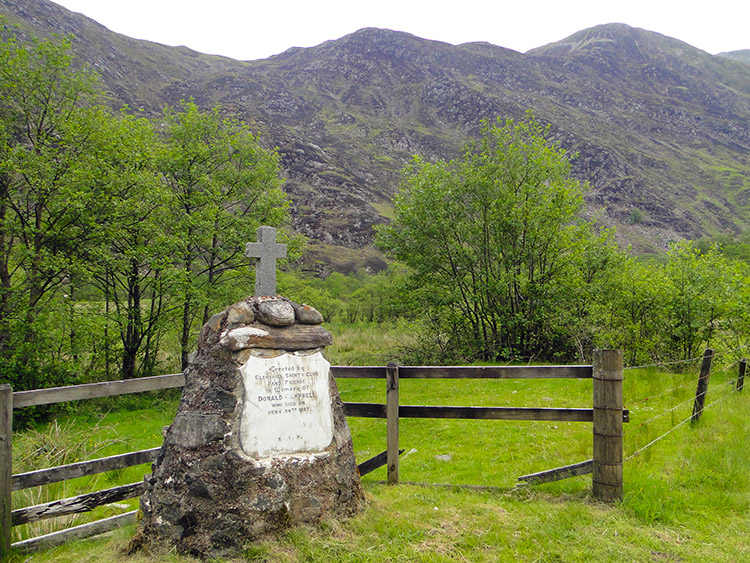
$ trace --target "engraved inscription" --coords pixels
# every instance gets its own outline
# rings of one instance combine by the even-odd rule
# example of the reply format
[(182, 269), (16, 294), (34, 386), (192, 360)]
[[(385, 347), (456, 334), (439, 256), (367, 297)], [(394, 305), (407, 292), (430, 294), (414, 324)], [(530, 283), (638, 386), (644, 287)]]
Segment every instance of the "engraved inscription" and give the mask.
[(240, 443), (245, 453), (258, 459), (278, 455), (321, 452), (329, 445), (333, 437), (333, 425), (328, 382), (330, 365), (319, 351), (312, 355), (302, 356), (287, 354), (272, 358), (251, 357), (241, 368), (245, 390), (245, 396), (240, 427)]

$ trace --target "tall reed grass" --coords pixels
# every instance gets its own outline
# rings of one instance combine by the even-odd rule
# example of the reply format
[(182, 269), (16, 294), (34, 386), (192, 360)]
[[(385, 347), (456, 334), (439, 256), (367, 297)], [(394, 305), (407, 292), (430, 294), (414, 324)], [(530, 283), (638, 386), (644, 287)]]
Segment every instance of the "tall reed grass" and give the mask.
[[(122, 439), (117, 437), (115, 428), (97, 423), (90, 427), (80, 427), (73, 418), (67, 418), (15, 435), (13, 439), (13, 470), (14, 474), (63, 465), (94, 458), (107, 448), (115, 444), (121, 443)], [(100, 474), (94, 476), (29, 488), (13, 493), (13, 509), (45, 503), (55, 500), (93, 491), (99, 488)], [(12, 531), (13, 542), (49, 533), (77, 525), (85, 521), (86, 517), (82, 515), (70, 515), (40, 521), (14, 527)]]

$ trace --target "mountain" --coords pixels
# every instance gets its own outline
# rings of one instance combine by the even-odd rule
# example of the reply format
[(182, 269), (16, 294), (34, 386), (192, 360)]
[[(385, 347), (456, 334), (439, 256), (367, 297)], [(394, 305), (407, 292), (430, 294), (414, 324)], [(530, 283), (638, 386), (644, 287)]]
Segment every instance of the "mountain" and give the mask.
[(750, 64), (750, 49), (728, 52), (719, 53), (717, 56), (726, 58), (737, 61), (742, 62), (746, 64)]
[(192, 97), (203, 107), (218, 104), (259, 131), (268, 146), (278, 147), (286, 178), (285, 189), (293, 201), (294, 228), (310, 237), (309, 263), (320, 271), (383, 268), (382, 258), (372, 248), (372, 225), (387, 221), (392, 211), (391, 198), (399, 183), (401, 170), (415, 152), (428, 159), (457, 157), (465, 143), (478, 135), (481, 119), (520, 118), (531, 107), (539, 120), (550, 124), (553, 139), (578, 156), (573, 162), (573, 175), (589, 182), (588, 209), (603, 225), (617, 225), (619, 240), (642, 252), (663, 250), (671, 240), (746, 229), (750, 215), (750, 72), (746, 50), (715, 57), (675, 39), (621, 24), (600, 25), (523, 54), (486, 43), (451, 44), (425, 40), (406, 33), (369, 28), (311, 48), (295, 48), (261, 61), (239, 61), (128, 38), (46, 0), (0, 0), (0, 12), (32, 34), (74, 34), (75, 55), (98, 71), (114, 106), (127, 105), (157, 116), (164, 105)]

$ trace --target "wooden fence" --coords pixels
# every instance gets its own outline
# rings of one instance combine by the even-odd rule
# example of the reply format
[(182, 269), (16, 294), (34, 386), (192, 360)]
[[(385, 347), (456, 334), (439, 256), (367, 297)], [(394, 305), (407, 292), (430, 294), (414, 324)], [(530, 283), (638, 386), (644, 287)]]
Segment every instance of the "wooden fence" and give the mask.
[[(593, 366), (498, 366), (476, 367), (412, 367), (390, 364), (385, 367), (354, 367), (332, 366), (332, 373), (337, 378), (373, 378), (386, 380), (386, 403), (344, 403), (345, 415), (387, 419), (386, 452), (358, 465), (362, 475), (386, 463), (388, 483), (395, 484), (399, 481), (399, 418), (432, 418), (586, 422), (593, 423), (593, 460), (518, 478), (531, 482), (546, 481), (593, 472), (592, 492), (596, 498), (611, 501), (622, 497), (623, 422), (628, 422), (628, 411), (623, 409), (622, 384), (622, 353), (618, 350), (596, 350)], [(156, 461), (160, 447), (20, 474), (12, 476), (12, 411), (23, 407), (181, 387), (185, 381), (182, 373), (123, 381), (105, 382), (41, 390), (13, 392), (9, 385), (0, 385), (0, 526), (3, 536), (0, 540), (0, 557), (6, 557), (10, 548), (10, 527), (49, 518), (89, 511), (98, 506), (140, 496), (143, 491), (143, 481), (11, 511), (11, 492)], [(499, 379), (584, 378), (593, 380), (593, 408), (546, 408), (400, 405), (399, 400), (399, 380), (404, 379), (444, 379)], [(30, 551), (99, 533), (134, 521), (137, 510), (106, 519), (15, 543), (12, 548)]]

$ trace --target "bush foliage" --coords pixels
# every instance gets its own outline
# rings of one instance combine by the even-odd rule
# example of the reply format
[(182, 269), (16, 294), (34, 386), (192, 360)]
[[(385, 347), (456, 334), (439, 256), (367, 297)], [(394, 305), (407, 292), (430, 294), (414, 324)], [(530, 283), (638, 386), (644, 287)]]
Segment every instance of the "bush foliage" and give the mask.
[(524, 122), (509, 120), (485, 125), (481, 140), (468, 146), (463, 158), (447, 162), (428, 163), (417, 157), (405, 173), (403, 184), (395, 199), (395, 219), (379, 231), (379, 245), (393, 257), (407, 265), (405, 308), (419, 311), (426, 328), (418, 359), (443, 361), (586, 360), (594, 347), (623, 347), (631, 363), (694, 358), (703, 346), (739, 346), (747, 340), (747, 264), (724, 256), (719, 245), (673, 244), (663, 264), (642, 264), (615, 247), (610, 232), (580, 219), (583, 208), (583, 187), (570, 177), (570, 163), (565, 151), (546, 139), (548, 131), (529, 114)]

